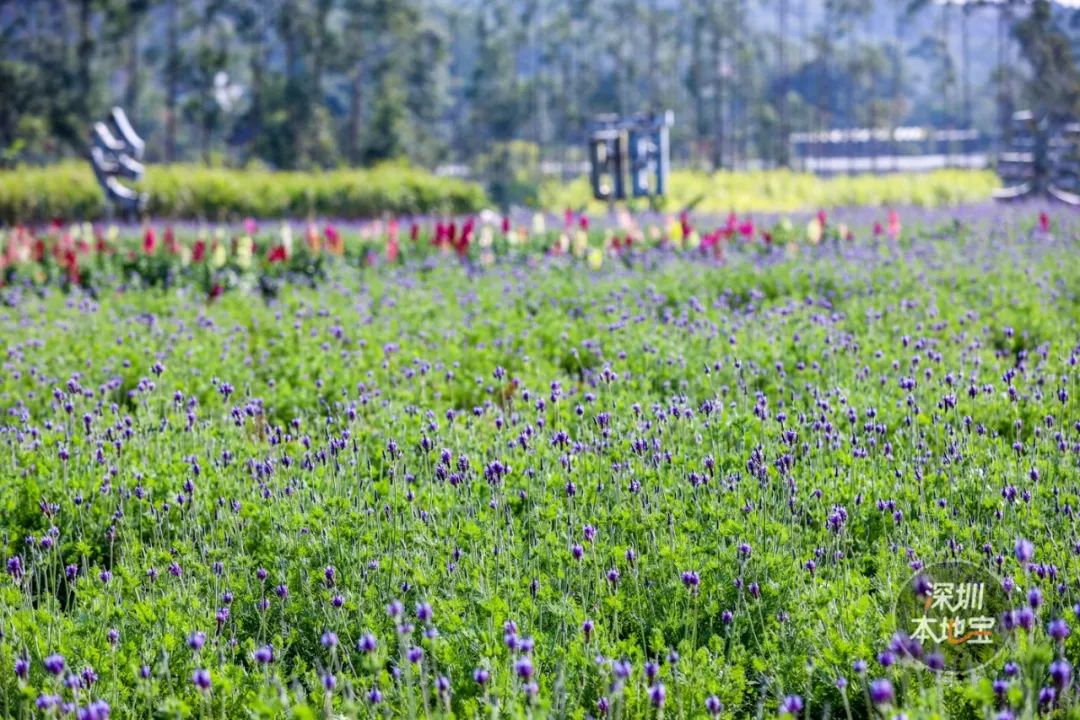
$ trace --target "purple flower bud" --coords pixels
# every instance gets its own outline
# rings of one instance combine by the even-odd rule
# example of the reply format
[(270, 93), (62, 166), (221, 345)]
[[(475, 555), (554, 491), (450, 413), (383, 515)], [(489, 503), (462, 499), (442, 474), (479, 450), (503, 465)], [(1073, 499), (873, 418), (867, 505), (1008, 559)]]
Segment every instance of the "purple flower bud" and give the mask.
[(1070, 663), (1064, 659), (1059, 659), (1052, 663), (1049, 668), (1049, 673), (1054, 685), (1060, 689), (1067, 687), (1071, 682), (1072, 669)]
[(210, 689), (211, 685), (211, 680), (210, 673), (205, 669), (198, 669), (194, 671), (192, 678), (193, 683), (200, 691), (206, 691)]
[(1051, 638), (1058, 641), (1062, 641), (1071, 634), (1070, 628), (1064, 619), (1059, 618), (1050, 621), (1048, 625), (1048, 633)]
[(649, 689), (649, 694), (650, 700), (654, 707), (662, 708), (666, 699), (666, 691), (664, 685), (661, 683), (657, 683)]
[(192, 632), (188, 637), (188, 644), (191, 649), (196, 652), (202, 649), (206, 640), (206, 636), (204, 632), (200, 631)]
[(802, 710), (804, 706), (802, 698), (797, 695), (789, 695), (784, 698), (780, 707), (781, 714), (794, 716), (797, 717)]
[(873, 681), (870, 686), (870, 696), (873, 703), (879, 705), (891, 703), (894, 699), (894, 690), (891, 683), (888, 679), (882, 678)]
[(1022, 538), (1017, 540), (1015, 547), (1015, 555), (1018, 561), (1025, 563), (1031, 560), (1034, 554), (1034, 545), (1028, 540)]
[(63, 672), (65, 665), (65, 660), (63, 656), (58, 654), (54, 654), (45, 658), (43, 663), (46, 670), (53, 675), (59, 675)]

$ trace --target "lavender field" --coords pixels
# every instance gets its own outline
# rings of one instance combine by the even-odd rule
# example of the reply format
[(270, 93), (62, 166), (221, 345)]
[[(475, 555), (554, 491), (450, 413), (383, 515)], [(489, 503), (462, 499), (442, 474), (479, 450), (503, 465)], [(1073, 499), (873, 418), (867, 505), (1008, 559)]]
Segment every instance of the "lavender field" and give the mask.
[[(629, 218), (614, 226), (586, 218), (405, 220), (355, 226), (281, 225), (16, 228), (2, 236), (0, 420), (0, 717), (158, 718), (542, 718), (989, 718), (1080, 717), (1073, 667), (1080, 659), (1080, 530), (1080, 220), (1062, 210), (980, 208), (915, 214), (867, 210), (789, 218)], [(930, 569), (956, 560), (991, 579), (1006, 606), (987, 615), (996, 645), (976, 662), (957, 659), (957, 641), (922, 642), (895, 610), (906, 587), (930, 601)]]

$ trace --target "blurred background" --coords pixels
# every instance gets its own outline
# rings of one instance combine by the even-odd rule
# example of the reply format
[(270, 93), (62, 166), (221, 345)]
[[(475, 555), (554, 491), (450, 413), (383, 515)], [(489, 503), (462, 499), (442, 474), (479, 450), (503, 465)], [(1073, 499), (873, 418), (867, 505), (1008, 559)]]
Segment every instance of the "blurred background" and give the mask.
[(0, 166), (44, 165), (86, 156), (88, 128), (114, 105), (121, 105), (146, 143), (146, 163), (300, 170), (367, 166), (394, 161), (483, 184), (494, 203), (536, 205), (587, 173), (586, 131), (597, 114), (673, 110), (672, 167), (700, 171), (788, 168), (824, 175), (992, 167), (1015, 110), (1027, 107), (1071, 117), (1080, 99), (1080, 73), (1074, 60), (1080, 47), (1080, 2), (1030, 1), (818, 0), (0, 0)]

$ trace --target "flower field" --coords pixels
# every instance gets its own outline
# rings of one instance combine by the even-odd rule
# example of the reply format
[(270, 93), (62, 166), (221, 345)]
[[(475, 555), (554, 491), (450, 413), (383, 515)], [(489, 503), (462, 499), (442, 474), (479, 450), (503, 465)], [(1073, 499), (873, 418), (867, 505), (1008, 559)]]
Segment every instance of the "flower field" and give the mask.
[[(0, 320), (6, 352), (0, 382), (0, 555), (0, 717), (240, 717), (985, 718), (1080, 717), (1073, 667), (1080, 659), (1080, 531), (1080, 221), (1060, 210), (976, 208), (946, 212), (865, 210), (791, 217), (468, 217), (344, 223), (13, 227), (0, 234)], [(1002, 647), (982, 666), (946, 671), (947, 647), (917, 641), (895, 616), (896, 597), (934, 565), (956, 559), (992, 576), (1009, 607), (992, 619)]]

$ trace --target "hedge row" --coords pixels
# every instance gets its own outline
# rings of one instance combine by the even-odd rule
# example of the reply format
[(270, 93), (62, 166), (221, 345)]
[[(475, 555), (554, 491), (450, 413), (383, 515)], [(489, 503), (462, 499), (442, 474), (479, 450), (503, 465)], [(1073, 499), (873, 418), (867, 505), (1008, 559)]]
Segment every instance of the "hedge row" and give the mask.
[[(460, 180), (438, 177), (428, 172), (402, 165), (390, 164), (368, 169), (337, 170), (315, 173), (225, 169), (186, 165), (150, 166), (140, 187), (149, 194), (147, 213), (155, 217), (225, 221), (251, 216), (260, 218), (322, 216), (340, 218), (372, 217), (383, 213), (401, 214), (468, 213), (484, 208), (488, 200), (480, 186)], [(108, 209), (87, 163), (68, 162), (46, 167), (24, 167), (0, 172), (0, 223), (34, 222), (61, 219), (95, 220), (106, 216)]]
[[(664, 207), (670, 211), (692, 206), (702, 212), (786, 212), (824, 208), (867, 206), (900, 206), (937, 207), (988, 201), (1001, 182), (992, 171), (951, 169), (924, 173), (869, 174), (820, 178), (812, 174), (783, 170), (702, 172), (686, 170), (672, 171)], [(570, 207), (601, 211), (607, 206), (593, 200), (587, 179), (582, 178), (567, 184), (549, 182), (540, 189), (540, 205), (551, 208)]]

